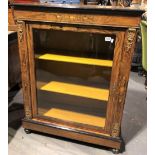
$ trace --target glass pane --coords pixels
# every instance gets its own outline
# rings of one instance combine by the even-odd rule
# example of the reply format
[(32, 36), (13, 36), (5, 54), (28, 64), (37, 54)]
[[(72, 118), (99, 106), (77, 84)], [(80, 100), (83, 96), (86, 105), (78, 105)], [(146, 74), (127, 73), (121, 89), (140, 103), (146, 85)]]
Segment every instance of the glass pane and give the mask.
[(45, 30), (33, 29), (34, 46), (35, 60), (36, 76), (37, 86), (37, 99), (38, 115), (46, 117), (47, 120), (53, 118), (65, 121), (80, 123), (100, 127), (104, 127), (105, 123), (105, 118), (106, 114), (107, 104), (109, 93), (109, 88), (111, 75), (112, 63), (114, 51), (115, 41), (115, 35), (104, 34), (77, 32), (65, 31), (49, 30)]

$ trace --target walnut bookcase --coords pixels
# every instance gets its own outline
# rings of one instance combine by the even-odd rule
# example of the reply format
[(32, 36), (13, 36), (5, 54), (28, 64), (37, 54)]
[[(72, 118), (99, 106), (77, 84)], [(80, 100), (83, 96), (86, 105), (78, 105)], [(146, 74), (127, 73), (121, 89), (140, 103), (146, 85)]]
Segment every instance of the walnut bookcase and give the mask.
[(67, 5), (51, 4), (29, 3), (13, 3), (14, 13), (18, 28), (18, 35), (22, 75), (23, 93), (25, 109), (25, 117), (23, 120), (23, 126), (26, 132), (33, 131), (38, 131), (77, 140), (113, 148), (114, 153), (118, 153), (122, 147), (121, 130), (121, 122), (126, 94), (131, 62), (136, 39), (136, 31), (139, 26), (141, 14), (145, 11), (140, 8), (131, 8), (109, 7), (90, 5)]

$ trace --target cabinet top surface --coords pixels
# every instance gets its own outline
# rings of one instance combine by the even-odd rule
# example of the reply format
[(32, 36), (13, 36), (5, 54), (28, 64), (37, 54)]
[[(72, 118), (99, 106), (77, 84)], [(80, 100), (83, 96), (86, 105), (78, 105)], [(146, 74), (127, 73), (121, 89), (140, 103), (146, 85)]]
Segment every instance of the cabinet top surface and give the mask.
[(141, 15), (146, 10), (143, 7), (139, 6), (128, 7), (112, 6), (107, 6), (91, 5), (73, 4), (53, 4), (49, 3), (31, 2), (25, 2), (27, 3), (20, 1), (22, 2), (15, 2), (10, 5), (15, 7), (15, 9), (22, 9), (27, 10), (36, 9), (41, 10), (45, 9), (52, 10), (61, 10), (81, 11), (90, 12), (88, 11), (94, 12), (92, 11), (103, 13), (116, 13), (124, 15), (125, 14), (132, 14), (133, 16), (136, 15)]

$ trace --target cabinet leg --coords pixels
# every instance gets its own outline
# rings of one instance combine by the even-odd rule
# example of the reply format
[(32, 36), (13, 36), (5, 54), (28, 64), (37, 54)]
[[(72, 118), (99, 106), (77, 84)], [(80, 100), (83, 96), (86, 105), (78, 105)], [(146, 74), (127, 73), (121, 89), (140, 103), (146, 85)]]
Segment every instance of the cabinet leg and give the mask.
[(119, 154), (120, 152), (120, 150), (118, 149), (113, 148), (112, 151), (113, 154)]
[(24, 130), (26, 134), (30, 134), (32, 132), (30, 131), (32, 130), (28, 129), (25, 128)]

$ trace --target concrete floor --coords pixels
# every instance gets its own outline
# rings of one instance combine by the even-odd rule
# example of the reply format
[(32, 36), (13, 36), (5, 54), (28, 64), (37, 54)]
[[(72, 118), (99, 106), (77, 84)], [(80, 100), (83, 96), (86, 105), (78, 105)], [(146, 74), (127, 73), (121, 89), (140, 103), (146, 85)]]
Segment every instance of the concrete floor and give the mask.
[[(21, 126), (21, 119), (23, 116), (22, 102), (23, 104), (22, 95), (22, 91), (19, 91), (17, 95), (16, 95), (11, 103), (12, 106), (9, 108), (12, 108), (9, 113), (9, 147), (8, 145), (9, 151), (9, 155), (108, 155), (112, 154), (111, 151), (105, 150), (102, 148), (74, 141), (64, 139), (42, 134), (34, 133), (27, 135)], [(144, 77), (140, 77), (135, 73), (131, 72), (127, 95), (126, 100), (122, 125), (122, 135), (124, 140), (126, 144), (126, 150), (121, 155), (147, 155), (147, 147), (146, 143), (147, 139), (147, 112), (146, 95), (146, 91), (144, 85)]]

